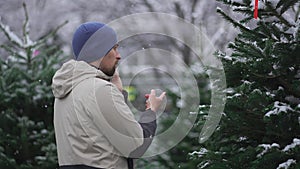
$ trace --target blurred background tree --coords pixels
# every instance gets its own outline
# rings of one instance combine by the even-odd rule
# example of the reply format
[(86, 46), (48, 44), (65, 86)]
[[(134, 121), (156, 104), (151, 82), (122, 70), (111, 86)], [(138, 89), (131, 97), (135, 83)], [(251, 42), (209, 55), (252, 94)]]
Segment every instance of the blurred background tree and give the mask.
[(242, 14), (243, 18), (239, 20), (233, 18), (237, 15), (230, 16), (220, 9), (217, 10), (223, 17), (241, 31), (233, 42), (229, 44), (229, 48), (233, 50), (231, 56), (225, 53), (219, 52), (219, 57), (223, 60), (225, 68), (228, 88), (226, 91), (228, 96), (225, 111), (218, 129), (208, 141), (191, 154), (194, 160), (198, 161), (198, 168), (216, 169), (217, 168), (229, 168), (240, 169), (245, 168), (278, 169), (285, 168), (296, 169), (300, 168), (300, 94), (300, 32), (299, 28), (300, 24), (300, 5), (299, 0), (271, 0), (259, 1), (259, 20), (253, 19), (253, 11), (254, 1), (250, 0), (218, 0), (231, 7), (235, 13)]
[[(120, 42), (120, 51), (124, 60), (134, 52), (149, 48), (159, 48), (178, 53), (183, 61), (192, 70), (197, 81), (201, 99), (200, 98), (197, 122), (189, 133), (178, 145), (167, 152), (148, 159), (140, 159), (136, 168), (163, 168), (275, 168), (285, 166), (292, 168), (299, 168), (299, 96), (299, 52), (299, 0), (270, 0), (259, 1), (259, 20), (253, 20), (253, 10), (254, 0), (221, 0), (217, 1), (197, 0), (170, 0), (166, 1), (132, 0), (121, 1), (117, 0), (88, 0), (66, 1), (55, 0), (51, 1), (41, 0), (37, 1), (31, 0), (26, 1), (29, 9), (22, 26), (23, 19), (20, 14), (22, 0), (0, 1), (0, 14), (6, 24), (1, 23), (0, 41), (2, 45), (0, 49), (1, 60), (0, 95), (0, 168), (53, 168), (57, 166), (56, 152), (52, 122), (53, 104), (53, 98), (50, 87), (52, 75), (64, 60), (61, 49), (68, 55), (72, 55), (70, 44), (73, 32), (80, 23), (88, 21), (99, 21), (107, 23), (117, 18), (134, 13), (145, 12), (162, 12), (175, 15), (188, 21), (200, 28), (209, 38), (220, 52), (218, 54), (225, 66), (228, 87), (226, 91), (228, 95), (226, 108), (220, 125), (212, 138), (203, 144), (199, 144), (198, 138), (210, 106), (210, 83), (207, 73), (202, 69), (198, 58), (185, 44), (165, 36), (151, 35), (147, 34), (134, 37)], [(168, 87), (160, 74), (152, 75), (155, 83), (159, 83), (162, 89), (168, 90), (169, 103), (168, 110), (159, 120), (161, 132), (172, 125), (178, 114), (182, 104), (179, 91)], [(139, 87), (145, 88), (144, 84), (136, 84), (126, 87), (131, 90), (132, 101), (139, 100), (143, 103), (143, 94)], [(122, 79), (129, 81), (135, 79), (121, 70)], [(236, 32), (240, 32), (233, 43), (226, 48), (228, 42), (234, 39)], [(71, 21), (63, 27), (56, 27), (65, 20)], [(135, 65), (129, 65), (131, 73), (136, 73)], [(31, 32), (28, 28), (28, 15), (31, 19)], [(218, 6), (222, 8), (217, 10), (225, 19), (215, 14)], [(229, 23), (240, 29), (234, 31)], [(151, 84), (147, 78), (144, 82), (151, 87)], [(136, 66), (146, 66), (137, 62)], [(169, 60), (165, 60), (166, 64), (171, 65)], [(32, 42), (30, 38), (39, 40)], [(9, 31), (7, 24), (13, 31)], [(205, 55), (205, 47), (202, 54)]]
[(53, 119), (53, 97), (51, 89), (52, 78), (55, 72), (60, 66), (64, 59), (62, 51), (59, 46), (55, 44), (57, 32), (66, 22), (57, 27), (37, 40), (33, 42), (29, 35), (30, 31), (28, 13), (24, 2), (23, 7), (25, 14), (25, 19), (21, 28), (22, 32), (22, 36), (20, 37), (10, 30), (10, 27), (0, 21), (0, 29), (7, 39), (7, 43), (1, 44), (0, 46), (9, 55), (5, 56), (1, 56), (0, 65), (0, 138), (0, 168), (5, 169), (25, 169), (29, 168), (34, 169), (51, 169), (56, 168), (57, 164), (56, 148), (54, 140), (54, 134), (52, 121)]

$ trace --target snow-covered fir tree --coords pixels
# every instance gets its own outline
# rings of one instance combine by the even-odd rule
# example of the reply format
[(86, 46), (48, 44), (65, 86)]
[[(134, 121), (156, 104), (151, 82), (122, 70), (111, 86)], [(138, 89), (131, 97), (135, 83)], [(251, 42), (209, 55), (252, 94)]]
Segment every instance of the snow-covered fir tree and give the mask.
[(253, 18), (254, 0), (218, 0), (229, 6), (236, 12), (235, 17), (229, 16), (219, 8), (218, 11), (222, 16), (241, 31), (234, 41), (229, 46), (233, 52), (229, 55), (219, 52), (219, 56), (223, 61), (225, 69), (228, 88), (225, 92), (227, 93), (227, 101), (223, 116), (217, 130), (212, 137), (191, 154), (194, 160), (199, 161), (197, 168), (215, 169), (218, 168), (246, 169), (250, 168), (257, 169), (300, 169), (300, 32), (299, 28), (300, 22), (300, 4), (299, 0), (259, 0), (258, 20)]
[(53, 102), (53, 96), (51, 90), (51, 81), (55, 71), (59, 68), (59, 64), (64, 58), (61, 51), (58, 46), (53, 43), (57, 31), (63, 24), (34, 42), (30, 37), (30, 33), (29, 20), (26, 6), (24, 3), (25, 18), (23, 26), (20, 30), (22, 30), (22, 36), (18, 36), (17, 32), (11, 31), (9, 26), (5, 24), (0, 20), (0, 32), (4, 34), (7, 39), (6, 43), (0, 45), (1, 50), (0, 63), (0, 155), (0, 169), (52, 169), (57, 166), (57, 162), (56, 147), (54, 141), (54, 134), (52, 122)]

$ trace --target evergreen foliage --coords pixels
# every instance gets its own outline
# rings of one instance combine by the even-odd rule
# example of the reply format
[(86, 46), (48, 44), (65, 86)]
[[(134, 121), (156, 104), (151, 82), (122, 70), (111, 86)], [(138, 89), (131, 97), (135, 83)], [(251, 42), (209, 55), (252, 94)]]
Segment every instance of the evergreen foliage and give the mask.
[(223, 61), (226, 74), (227, 84), (227, 103), (218, 129), (211, 138), (196, 151), (192, 155), (193, 159), (199, 162), (197, 167), (210, 169), (227, 168), (240, 169), (238, 168), (267, 169), (273, 169), (288, 168), (293, 169), (300, 168), (300, 56), (300, 32), (299, 28), (300, 22), (300, 4), (299, 0), (267, 0), (259, 1), (260, 5), (258, 16), (258, 20), (253, 19), (253, 9), (254, 1), (250, 0), (217, 0), (229, 6), (235, 11), (235, 16), (240, 13), (242, 18), (239, 20), (234, 19), (220, 9), (217, 10), (227, 21), (231, 23), (241, 31), (234, 41), (229, 46), (233, 52), (231, 55), (219, 52), (218, 55)]
[[(233, 52), (229, 55), (219, 52), (217, 56), (222, 59), (226, 74), (228, 88), (225, 92), (227, 93), (227, 103), (219, 126), (212, 137), (203, 144), (199, 143), (198, 137), (206, 118), (209, 108), (210, 92), (206, 89), (208, 82), (207, 74), (197, 74), (201, 100), (200, 108), (197, 122), (191, 131), (178, 145), (167, 152), (147, 161), (140, 159), (138, 163), (138, 168), (196, 168), (219, 169), (230, 168), (275, 169), (286, 168), (295, 169), (300, 168), (300, 48), (300, 22), (300, 0), (260, 0), (259, 19), (255, 20), (253, 16), (253, 10), (254, 0), (217, 0), (230, 6), (236, 14), (240, 14), (241, 19), (237, 20), (227, 14), (220, 9), (216, 11), (241, 31), (234, 42), (229, 45)], [(27, 11), (24, 3), (25, 19), (22, 29), (22, 39), (18, 36), (6, 25), (0, 21), (0, 29), (7, 39), (7, 43), (0, 45), (6, 55), (1, 56), (0, 65), (0, 169), (52, 169), (57, 167), (57, 159), (52, 120), (53, 112), (53, 96), (51, 90), (51, 80), (60, 63), (65, 59), (58, 45), (54, 44), (57, 32), (65, 23), (61, 25), (36, 41), (31, 40), (29, 34), (29, 21)], [(173, 107), (172, 112), (161, 119), (160, 124), (161, 128), (165, 129), (172, 125), (179, 111), (180, 106), (175, 107), (180, 99), (178, 94), (168, 90)]]
[(22, 36), (20, 37), (9, 29), (11, 28), (0, 21), (0, 29), (7, 39), (7, 43), (1, 44), (0, 46), (3, 50), (2, 54), (8, 54), (1, 56), (0, 62), (0, 146), (0, 168), (3, 169), (52, 169), (57, 167), (57, 161), (56, 148), (54, 138), (54, 133), (52, 121), (53, 117), (53, 97), (51, 89), (52, 78), (55, 72), (60, 66), (59, 64), (66, 58), (62, 57), (62, 52), (57, 45), (53, 43), (59, 28), (66, 24), (66, 22), (61, 25), (36, 41), (32, 41), (30, 37), (29, 19), (25, 3), (24, 2), (25, 20), (22, 29)]

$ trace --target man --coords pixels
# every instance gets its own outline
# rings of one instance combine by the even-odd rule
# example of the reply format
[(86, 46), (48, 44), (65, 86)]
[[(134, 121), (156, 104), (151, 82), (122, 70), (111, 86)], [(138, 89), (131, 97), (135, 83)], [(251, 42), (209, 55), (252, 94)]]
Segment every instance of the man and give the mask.
[(123, 90), (121, 79), (116, 71), (117, 64), (121, 57), (117, 50), (117, 39), (115, 31), (107, 25), (96, 22), (90, 22), (80, 25), (73, 35), (72, 45), (75, 58), (67, 62), (57, 71), (53, 78), (52, 89), (55, 97), (54, 110), (54, 126), (55, 130), (59, 165), (61, 169), (120, 169), (133, 168), (133, 158), (141, 157), (150, 145), (156, 129), (156, 112), (166, 94), (164, 93), (157, 97), (152, 89), (147, 104), (147, 110), (141, 113), (139, 122), (136, 121), (132, 113), (125, 102), (126, 98), (126, 94)]

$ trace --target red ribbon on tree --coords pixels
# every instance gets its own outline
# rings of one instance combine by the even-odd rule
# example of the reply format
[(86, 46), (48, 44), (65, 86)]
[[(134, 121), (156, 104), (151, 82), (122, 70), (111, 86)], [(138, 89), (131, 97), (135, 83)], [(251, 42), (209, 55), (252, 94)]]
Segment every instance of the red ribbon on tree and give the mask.
[(258, 15), (258, 0), (255, 0), (255, 4), (254, 7), (255, 5), (254, 10), (254, 18), (257, 19)]

